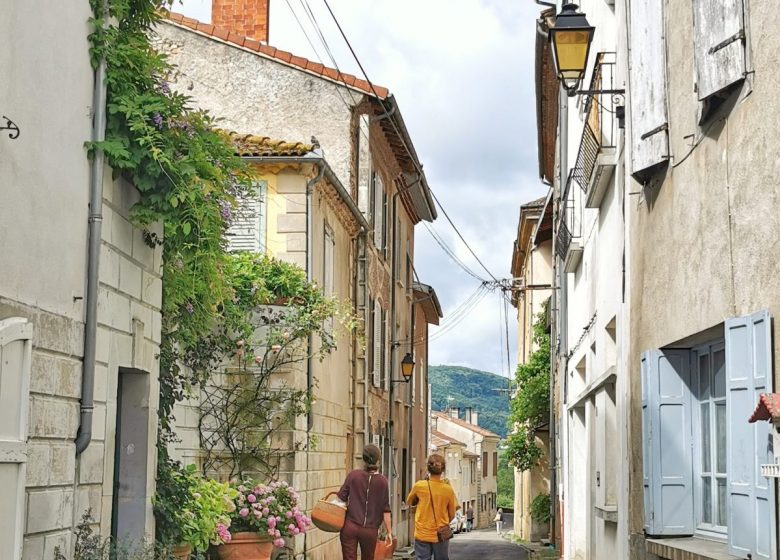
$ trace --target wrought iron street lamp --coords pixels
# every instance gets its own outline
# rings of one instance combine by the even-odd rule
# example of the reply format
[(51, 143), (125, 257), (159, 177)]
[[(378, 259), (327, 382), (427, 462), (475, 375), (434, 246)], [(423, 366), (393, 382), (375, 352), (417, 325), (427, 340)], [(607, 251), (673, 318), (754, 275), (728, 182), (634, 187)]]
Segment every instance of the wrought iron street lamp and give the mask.
[(398, 380), (392, 380), (392, 383), (407, 383), (412, 379), (415, 363), (411, 353), (406, 353), (400, 364), (401, 369), (402, 379)]
[(585, 74), (590, 47), (596, 27), (590, 26), (584, 14), (578, 12), (578, 5), (571, 3), (563, 5), (562, 11), (557, 15), (555, 25), (549, 30), (549, 36), (553, 46), (552, 51), (556, 73), (564, 88), (570, 96), (574, 96)]

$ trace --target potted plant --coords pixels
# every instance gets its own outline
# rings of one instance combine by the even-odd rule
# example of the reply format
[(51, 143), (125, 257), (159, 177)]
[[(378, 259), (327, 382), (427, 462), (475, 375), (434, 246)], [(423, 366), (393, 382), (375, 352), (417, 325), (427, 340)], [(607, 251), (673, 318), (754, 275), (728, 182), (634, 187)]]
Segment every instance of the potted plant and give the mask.
[(274, 547), (285, 547), (287, 538), (292, 538), (306, 531), (311, 526), (311, 521), (299, 507), (299, 497), (297, 492), (285, 482), (273, 482), (268, 485), (262, 485), (248, 479), (235, 487), (236, 495), (234, 500), (235, 508), (230, 514), (232, 540), (217, 547), (217, 554), (221, 560), (269, 560)]
[(189, 558), (191, 552), (205, 552), (210, 544), (220, 545), (231, 541), (230, 524), (230, 512), (235, 509), (234, 501), (238, 492), (227, 483), (223, 483), (207, 478), (195, 478), (190, 486), (190, 495), (179, 516), (182, 544), (174, 549), (173, 553), (175, 557), (185, 559)]

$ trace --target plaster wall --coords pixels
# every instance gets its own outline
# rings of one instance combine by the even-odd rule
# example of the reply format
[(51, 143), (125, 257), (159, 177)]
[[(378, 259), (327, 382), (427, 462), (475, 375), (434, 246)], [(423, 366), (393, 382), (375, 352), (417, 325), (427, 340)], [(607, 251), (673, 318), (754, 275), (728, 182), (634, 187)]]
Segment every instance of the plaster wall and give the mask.
[(181, 27), (163, 20), (156, 29), (156, 46), (169, 55), (171, 62), (178, 66), (175, 74), (169, 78), (172, 87), (192, 97), (194, 105), (208, 111), (221, 119), (219, 126), (242, 133), (251, 133), (286, 141), (309, 143), (313, 136), (318, 140), (331, 167), (344, 185), (350, 185), (350, 164), (352, 136), (350, 126), (353, 106), (358, 104), (363, 96), (336, 83), (310, 74), (264, 56)]
[[(750, 3), (746, 9), (748, 67), (751, 72), (741, 92), (733, 94), (709, 120), (698, 125), (699, 106), (694, 85), (693, 24), (690, 3), (672, 0), (665, 9), (669, 120), (670, 166), (643, 185), (632, 181), (630, 190), (640, 192), (627, 205), (632, 224), (630, 270), (632, 278), (630, 360), (631, 384), (630, 530), (635, 540), (641, 540), (642, 522), (641, 392), (639, 374), (640, 352), (664, 346), (722, 323), (724, 319), (769, 309), (777, 324), (780, 308), (777, 255), (780, 249), (779, 184), (780, 163), (768, 147), (778, 144), (776, 123), (780, 110), (776, 100), (780, 79), (775, 71), (778, 43), (771, 31), (780, 27), (780, 16), (766, 3)], [(780, 358), (780, 341), (776, 326), (773, 334), (775, 386), (777, 390)], [(701, 141), (693, 148), (689, 134)]]

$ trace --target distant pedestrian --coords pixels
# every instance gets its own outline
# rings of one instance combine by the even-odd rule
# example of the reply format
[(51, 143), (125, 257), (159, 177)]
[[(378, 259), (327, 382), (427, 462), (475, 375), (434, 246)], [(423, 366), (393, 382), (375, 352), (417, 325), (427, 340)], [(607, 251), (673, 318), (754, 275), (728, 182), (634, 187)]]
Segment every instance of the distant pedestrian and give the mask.
[(378, 537), (378, 530), (384, 521), (387, 533), (386, 542), (388, 546), (393, 542), (387, 478), (378, 472), (381, 456), (381, 452), (377, 446), (369, 444), (365, 446), (362, 455), (365, 469), (356, 469), (350, 472), (338, 493), (338, 498), (347, 503), (347, 511), (345, 523), (340, 535), (343, 560), (356, 560), (358, 543), (360, 546), (362, 560), (373, 560)]
[(467, 532), (471, 532), (473, 530), (474, 524), (474, 513), (473, 508), (470, 504), (466, 512), (467, 526)]
[(442, 474), (445, 469), (445, 460), (441, 455), (433, 454), (427, 459), (427, 468), (429, 475), (427, 479), (416, 482), (406, 500), (408, 505), (416, 508), (415, 516), (414, 549), (416, 560), (449, 560), (448, 552), (449, 540), (439, 541), (438, 529), (449, 525), (456, 512), (457, 502), (454, 490), (450, 484), (442, 479)]
[(504, 518), (503, 513), (503, 509), (499, 508), (494, 518), (494, 523), (495, 521), (496, 525), (497, 534), (501, 534), (501, 531), (503, 527)]

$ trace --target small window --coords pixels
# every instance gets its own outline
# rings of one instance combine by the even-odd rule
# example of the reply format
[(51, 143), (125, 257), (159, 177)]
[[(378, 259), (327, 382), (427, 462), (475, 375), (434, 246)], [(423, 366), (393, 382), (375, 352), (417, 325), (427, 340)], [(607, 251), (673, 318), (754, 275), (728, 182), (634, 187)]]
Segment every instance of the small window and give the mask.
[(482, 457), (482, 477), (485, 478), (488, 476), (488, 454), (487, 452), (483, 452)]
[(498, 470), (498, 456), (497, 452), (493, 452), (493, 476), (497, 478)]

